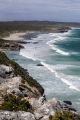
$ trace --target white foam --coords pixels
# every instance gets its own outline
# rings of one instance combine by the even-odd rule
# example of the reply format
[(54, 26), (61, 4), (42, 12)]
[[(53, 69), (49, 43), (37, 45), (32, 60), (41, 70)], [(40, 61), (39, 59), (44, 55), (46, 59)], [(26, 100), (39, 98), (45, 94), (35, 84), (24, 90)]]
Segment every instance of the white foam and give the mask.
[(63, 78), (61, 78), (62, 81), (68, 85), (69, 85), (70, 90), (71, 89), (75, 89), (76, 91), (80, 91), (79, 89), (74, 86), (73, 85), (72, 83), (67, 80)]
[(50, 41), (49, 41), (45, 44), (47, 44), (54, 50), (58, 53), (62, 54), (63, 55), (69, 55), (69, 53), (67, 52), (65, 52), (57, 48), (56, 45), (52, 44), (51, 45), (52, 40)]
[(54, 50), (58, 53), (64, 55), (69, 55), (69, 53), (67, 52), (63, 52), (65, 51), (58, 49), (60, 48), (56, 48), (58, 47), (52, 43), (56, 43), (54, 42), (59, 41), (66, 39), (66, 37), (59, 36), (58, 35), (55, 39), (51, 40), (46, 43), (48, 45)]
[(79, 52), (73, 52), (70, 54), (76, 55), (80, 54)]
[(76, 27), (71, 27), (71, 29), (76, 29), (74, 30), (79, 29), (80, 29), (80, 28)]
[[(28, 46), (25, 45), (24, 47), (26, 48), (22, 49), (21, 49), (19, 54), (29, 59), (32, 59), (34, 61), (45, 61), (42, 56), (42, 54), (44, 51), (43, 50), (45, 49), (42, 49), (42, 51), (40, 47), (36, 48), (38, 47)], [(44, 54), (43, 53), (43, 55), (44, 55)]]
[(22, 48), (20, 51), (20, 55), (21, 55), (29, 59), (33, 59), (31, 60), (36, 61), (38, 60), (36, 59), (29, 54), (26, 54), (26, 53), (25, 49), (24, 52)]
[(60, 33), (49, 33), (50, 36), (65, 36), (71, 34), (71, 31), (73, 30), (68, 30), (68, 32)]
[(55, 70), (59, 70), (66, 69), (70, 67), (72, 68), (73, 66), (73, 68), (76, 67), (77, 69), (77, 66), (73, 65), (68, 65), (62, 64), (58, 64), (56, 65), (52, 65), (52, 68)]
[(64, 74), (56, 72), (57, 71), (53, 70), (51, 66), (43, 62), (40, 63), (42, 64), (49, 70), (54, 73), (56, 77), (60, 79), (60, 80), (68, 85), (70, 89), (75, 89), (76, 91), (80, 91), (78, 88), (77, 88), (70, 82), (64, 78), (63, 79), (64, 75)]

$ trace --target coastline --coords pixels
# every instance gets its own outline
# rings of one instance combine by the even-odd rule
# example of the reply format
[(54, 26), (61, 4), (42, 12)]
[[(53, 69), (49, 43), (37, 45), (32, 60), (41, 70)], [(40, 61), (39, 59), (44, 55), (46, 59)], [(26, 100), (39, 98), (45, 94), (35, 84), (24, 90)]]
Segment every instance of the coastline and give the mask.
[(20, 40), (18, 41), (23, 40), (23, 37), (22, 36), (26, 35), (26, 33), (13, 33), (12, 35), (11, 33), (9, 37), (5, 37), (1, 39), (13, 41), (17, 41)]
[[(10, 37), (6, 37), (6, 40), (10, 40), (10, 41), (21, 41), (21, 40), (26, 40), (24, 39), (25, 34), (27, 36), (28, 34), (38, 33), (38, 32), (28, 32), (28, 33), (26, 33), (24, 32), (24, 33), (15, 33), (10, 35)], [(39, 105), (37, 106), (39, 110), (39, 108), (43, 104), (44, 107), (45, 103), (38, 103), (38, 104), (40, 104), (40, 106)], [(34, 100), (33, 106), (35, 108), (35, 104), (37, 104), (37, 101)], [(48, 103), (47, 101), (46, 105), (51, 103)], [(45, 110), (47, 112), (47, 108), (45, 108)], [(55, 102), (56, 100), (54, 100), (52, 102)], [(35, 111), (35, 116), (36, 116), (36, 111)], [(56, 107), (57, 110), (58, 106)], [(30, 101), (33, 102), (33, 100)], [(52, 106), (53, 104), (50, 105)], [(44, 115), (44, 112), (43, 115)], [(7, 39), (7, 38), (9, 38)], [(34, 104), (34, 103), (36, 103)], [(4, 113), (4, 114), (6, 114)], [(14, 38), (15, 38), (15, 39)], [(14, 39), (14, 40), (13, 39)], [(40, 100), (40, 99), (39, 99)], [(39, 101), (40, 102), (40, 101)], [(59, 102), (59, 101), (58, 101)], [(58, 104), (58, 103), (57, 104)], [(61, 108), (60, 108), (61, 109)], [(10, 113), (11, 114), (11, 113)], [(25, 113), (26, 114), (26, 113)], [(45, 116), (46, 116), (46, 115)]]
[[(49, 117), (54, 116), (55, 116), (56, 112), (62, 112), (66, 111), (71, 114), (72, 113), (76, 115), (78, 113), (75, 108), (71, 105), (72, 103), (70, 102), (71, 100), (67, 98), (63, 99), (66, 100), (70, 100), (70, 101), (62, 101), (61, 103), (60, 98), (61, 97), (57, 98), (57, 96), (53, 96), (53, 100), (51, 97), (49, 100), (45, 100), (44, 90), (42, 92), (41, 90), (42, 86), (39, 90), (39, 83), (37, 78), (33, 79), (31, 74), (30, 78), (29, 75), (30, 71), (28, 72), (29, 69), (27, 70), (28, 67), (24, 68), (24, 66), (20, 68), (17, 63), (17, 58), (13, 57), (16, 59), (12, 59), (15, 64), (14, 63), (12, 67), (15, 66), (14, 70), (9, 72), (12, 73), (11, 72), (13, 73), (8, 76), (8, 74), (7, 74), (4, 77), (9, 77), (4, 85), (3, 90), (5, 94), (8, 92), (9, 94), (10, 90), (14, 93), (12, 94), (15, 95), (18, 97), (18, 95), (22, 96), (22, 99), (27, 100), (29, 101), (32, 107), (32, 109), (30, 108), (29, 110), (31, 111), (24, 112), (24, 109), (21, 109), (19, 108), (18, 112), (15, 112), (15, 110), (11, 111), (8, 111), (8, 109), (6, 109), (7, 111), (1, 109), (0, 112), (0, 117), (2, 120), (7, 119), (12, 119), (16, 120), (18, 119), (23, 120), (27, 119), (25, 120), (50, 120)], [(15, 51), (19, 51), (22, 47), (23, 49), (23, 44), (32, 43), (28, 45), (34, 44), (35, 45), (39, 42), (27, 42), (32, 38), (33, 38), (32, 40), (40, 33), (61, 33), (68, 32), (70, 29), (71, 24), (67, 25), (63, 23), (60, 23), (52, 25), (52, 22), (49, 26), (45, 21), (45, 24), (34, 24), (34, 21), (31, 27), (27, 25), (28, 26), (22, 24), (22, 27), (16, 27), (17, 25), (17, 23), (14, 27), (14, 24), (12, 28), (10, 24), (7, 28), (11, 28), (10, 29), (6, 29), (6, 28), (7, 27), (2, 27), (1, 32), (2, 36), (0, 36), (3, 40), (3, 44), (1, 40), (0, 42), (0, 50), (2, 45), (3, 51), (7, 50), (12, 52), (12, 56), (14, 56), (15, 52)], [(23, 76), (23, 78), (29, 77), (29, 80), (28, 82), (32, 80), (34, 82), (30, 82), (30, 86), (26, 83), (25, 85), (23, 80), (23, 84), (19, 84), (21, 83), (20, 80), (21, 80), (18, 75)], [(5, 63), (7, 62), (5, 57), (2, 60), (2, 64), (4, 60), (4, 64), (3, 67), (1, 64), (1, 68), (3, 70), (4, 70), (5, 67), (6, 73), (8, 73), (8, 67), (10, 67), (9, 65), (10, 61), (7, 65), (6, 67)], [(1, 75), (0, 77), (3, 83), (6, 79), (5, 78), (1, 78)], [(36, 82), (37, 80), (38, 84), (35, 85), (34, 80)], [(1, 90), (2, 92), (2, 87), (3, 85), (1, 83)], [(7, 89), (6, 86), (10, 87), (10, 89)], [(11, 86), (14, 88), (13, 91), (12, 91)], [(22, 59), (23, 64), (25, 60)], [(37, 64), (39, 68), (39, 66), (42, 64)], [(19, 86), (16, 86), (17, 84), (18, 81)], [(46, 81), (42, 81), (44, 82), (45, 85), (46, 83)], [(29, 99), (29, 97), (30, 96), (33, 98)], [(49, 85), (49, 79), (48, 81), (48, 87)], [(38, 99), (32, 97), (38, 97)], [(54, 92), (54, 88), (53, 91), (55, 95), (56, 93)], [(32, 94), (35, 92), (36, 95)], [(17, 56), (19, 60), (21, 59)], [(33, 87), (35, 86), (36, 88), (34, 89)], [(37, 90), (37, 89), (40, 91), (39, 93)], [(68, 26), (69, 27), (64, 27), (64, 26)], [(26, 40), (25, 42), (25, 38), (27, 38)], [(58, 84), (58, 88), (59, 86), (59, 82)], [(26, 50), (29, 51), (29, 49)], [(22, 69), (24, 69), (24, 70), (20, 70)], [(38, 73), (36, 72), (35, 72), (36, 74)], [(47, 75), (46, 73), (45, 77)], [(63, 95), (66, 96), (66, 95), (67, 94)], [(33, 110), (33, 111), (30, 110), (34, 109)], [(35, 65), (36, 67), (36, 62)], [(42, 84), (40, 85), (43, 86)], [(1, 100), (1, 95), (0, 98)], [(26, 26), (26, 30), (25, 28)], [(16, 62), (14, 62), (15, 60)], [(26, 73), (27, 71), (27, 75)], [(53, 77), (52, 79), (54, 79)], [(44, 87), (42, 88), (44, 89)], [(37, 95), (36, 93), (37, 91)], [(4, 95), (3, 93), (2, 95)], [(37, 52), (37, 49), (36, 50)], [(2, 59), (2, 56), (1, 57)], [(18, 74), (15, 74), (16, 73)], [(32, 85), (34, 86), (31, 86)], [(32, 91), (34, 92), (31, 92)], [(69, 117), (69, 114), (68, 115)], [(7, 92), (6, 91), (7, 90)]]
[[(6, 34), (5, 37), (0, 37), (4, 40), (15, 41), (20, 41), (24, 40), (26, 35), (37, 33), (51, 33), (49, 32), (54, 33), (62, 33), (67, 32), (72, 29), (70, 28), (72, 27), (68, 27), (62, 26), (64, 27), (57, 26), (56, 27), (48, 28), (50, 29), (40, 30), (28, 30), (23, 32), (22, 30), (21, 32), (19, 31), (16, 32), (16, 31), (10, 33), (9, 31), (9, 33), (6, 37)], [(28, 38), (30, 38), (29, 36)]]
[(2, 39), (12, 41), (20, 41), (24, 40), (24, 36), (30, 34), (37, 33), (37, 31), (25, 31), (27, 32), (22, 32), (16, 33), (16, 32), (9, 34), (11, 35), (7, 37), (3, 37)]

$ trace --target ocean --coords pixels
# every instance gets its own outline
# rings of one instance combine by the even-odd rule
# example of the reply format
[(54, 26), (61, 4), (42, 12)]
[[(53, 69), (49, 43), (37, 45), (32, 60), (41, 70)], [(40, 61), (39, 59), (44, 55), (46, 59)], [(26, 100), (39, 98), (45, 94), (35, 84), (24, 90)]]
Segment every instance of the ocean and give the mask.
[[(42, 85), (45, 90), (45, 94), (47, 99), (51, 99), (51, 98), (55, 97), (62, 102), (62, 101), (67, 100), (72, 101), (74, 107), (80, 112), (80, 29), (78, 28), (72, 28), (72, 30), (67, 31), (69, 32), (61, 33), (42, 33), (29, 35), (28, 38), (26, 35), (24, 40), (31, 43), (25, 44), (21, 44), (25, 47), (19, 51), (6, 51), (7, 56), (11, 59), (15, 61), (20, 64), (23, 68), (28, 69), (30, 75), (34, 78)], [(44, 66), (37, 66), (37, 64), (41, 64)]]

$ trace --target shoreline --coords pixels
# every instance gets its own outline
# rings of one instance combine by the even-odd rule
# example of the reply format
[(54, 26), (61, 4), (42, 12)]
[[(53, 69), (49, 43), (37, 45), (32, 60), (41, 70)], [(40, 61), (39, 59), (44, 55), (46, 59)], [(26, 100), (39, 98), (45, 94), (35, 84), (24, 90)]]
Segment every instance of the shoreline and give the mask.
[[(28, 36), (26, 35), (37, 33), (35, 34), (40, 33), (62, 33), (67, 32), (72, 29), (70, 28), (72, 27), (62, 27), (56, 26), (58, 27), (54, 27), (48, 30), (43, 31), (45, 30), (41, 31), (43, 30), (40, 31), (36, 30), (38, 31), (33, 30), (35, 31), (28, 31), (22, 32), (24, 31), (18, 32), (14, 31), (13, 33), (9, 33), (9, 35), (4, 37), (0, 37), (4, 40), (15, 41), (21, 41), (25, 40), (25, 36)], [(31, 38), (30, 36), (29, 39)]]
[[(30, 32), (30, 34), (31, 34), (31, 33)], [(26, 36), (27, 36), (27, 35), (26, 34)], [(27, 39), (26, 40), (27, 42)], [(51, 99), (51, 98), (50, 97), (50, 99)]]
[(11, 33), (9, 37), (5, 37), (1, 39), (13, 41), (17, 41), (20, 40), (18, 41), (23, 40), (23, 37), (22, 36), (26, 35), (26, 33), (13, 33), (12, 35)]
[[(51, 106), (49, 108), (47, 107), (44, 108), (44, 110), (47, 114), (47, 117), (48, 119), (50, 114), (53, 115), (52, 113), (53, 110), (53, 113), (56, 109), (58, 112), (59, 109), (59, 111), (63, 110), (64, 111), (65, 110), (65, 106), (68, 106), (66, 108), (67, 110), (65, 111), (72, 111), (73, 113), (78, 115), (78, 114), (75, 108), (74, 109), (71, 105), (69, 108), (67, 103), (70, 102), (68, 103), (72, 104), (71, 101), (65, 101), (67, 102), (66, 104), (63, 100), (63, 104), (62, 102), (59, 101), (61, 100), (58, 100), (55, 98), (48, 100), (44, 100), (46, 99), (44, 94), (43, 96), (39, 97), (39, 100), (33, 99), (35, 98), (28, 99), (30, 103), (32, 106), (32, 107), (35, 111), (34, 110), (34, 114), (35, 118), (37, 115), (35, 114), (41, 115), (42, 114), (42, 116), (41, 116), (43, 119), (44, 120), (44, 119), (46, 115), (43, 111), (43, 107), (46, 105), (47, 106)], [(24, 40), (26, 34), (26, 38), (29, 33), (30, 34), (29, 37), (29, 38), (33, 36), (33, 33), (29, 32), (28, 34), (25, 33), (16, 33), (12, 34), (11, 37), (8, 37), (10, 39), (7, 39), (11, 41), (12, 39), (12, 43), (13, 42), (12, 38), (10, 38), (13, 37), (14, 38), (15, 36), (15, 40), (14, 43), (15, 41), (18, 42), (22, 40)], [(34, 32), (35, 35), (34, 36), (39, 32)], [(49, 111), (49, 115), (48, 116), (47, 109)], [(13, 115), (10, 115), (13, 111), (8, 115), (11, 116)], [(20, 86), (22, 88), (25, 86)], [(35, 108), (36, 109), (38, 110), (36, 112)], [(3, 114), (5, 115), (5, 111)], [(27, 113), (28, 112), (24, 113), (27, 114)], [(38, 117), (37, 120), (39, 120)], [(27, 38), (26, 41), (28, 40)], [(53, 106), (54, 103), (54, 108)], [(41, 114), (39, 113), (41, 112)], [(17, 114), (16, 112), (15, 114)], [(55, 107), (56, 105), (56, 108)], [(52, 111), (51, 110), (52, 108)], [(42, 110), (42, 112), (41, 111)]]
[[(45, 96), (46, 95), (42, 96), (38, 99), (40, 100), (36, 100), (32, 98), (30, 101), (31, 104), (33, 109), (35, 110), (34, 112), (34, 116), (37, 120), (41, 119), (41, 120), (43, 119), (44, 120), (47, 115), (48, 120), (49, 118), (49, 116), (52, 115), (54, 116), (54, 112), (55, 114), (58, 110), (60, 111), (65, 110), (66, 105), (67, 107), (67, 111), (70, 111), (70, 108), (72, 112), (76, 114), (77, 114), (77, 110), (76, 112), (74, 108), (71, 107), (73, 106), (68, 107), (68, 104), (62, 103), (58, 100), (55, 99), (55, 98), (51, 100), (47, 101), (47, 99), (45, 102)], [(8, 43), (7, 40), (11, 42), (15, 42), (14, 49), (16, 48), (15, 45), (18, 45), (16, 44), (22, 42), (20, 41), (24, 42), (25, 38), (27, 37), (26, 41), (32, 37), (33, 36), (34, 38), (36, 34), (39, 33), (37, 34), (42, 33), (48, 33), (50, 32), (55, 33), (55, 30), (54, 32), (52, 31), (43, 32), (45, 31), (42, 32), (38, 31), (28, 31), (26, 32), (21, 32), (17, 33), (19, 32), (14, 32), (13, 34), (11, 33), (9, 37), (5, 37), (4, 40), (7, 42), (5, 43)], [(29, 88), (30, 91), (31, 89), (34, 93), (35, 89), (33, 91), (33, 87), (28, 87), (28, 86), (26, 82), (26, 85), (24, 82), (24, 80), (22, 86), (20, 86), (18, 87), (23, 89), (25, 87), (24, 85), (24, 84), (27, 86), (27, 88)], [(57, 34), (57, 32), (60, 33), (68, 32), (69, 30), (69, 28), (66, 32), (66, 30), (62, 30), (61, 32), (61, 28), (59, 31), (57, 28), (56, 32)], [(8, 116), (12, 116), (10, 112), (10, 115), (7, 111), (8, 115)], [(27, 92), (25, 90), (23, 93), (26, 95), (25, 93)], [(9, 43), (11, 47), (11, 44), (14, 45), (12, 44), (13, 43)], [(18, 69), (19, 72), (18, 66), (16, 69)], [(22, 73), (24, 76), (22, 77), (26, 76)], [(5, 111), (3, 114), (5, 115)], [(25, 45), (26, 43), (26, 42), (24, 43)], [(27, 113), (28, 112), (24, 113), (27, 114)], [(37, 80), (36, 81), (39, 83)], [(66, 101), (69, 102), (71, 101)], [(35, 35), (33, 35), (34, 33)], [(9, 44), (7, 44), (5, 44), (7, 45)], [(27, 118), (26, 116), (25, 118)], [(7, 49), (8, 51), (8, 48)], [(31, 80), (31, 77), (30, 78)], [(37, 93), (37, 90), (36, 91)], [(17, 91), (16, 92), (17, 94)], [(29, 94), (30, 96), (30, 93)]]
[(38, 31), (27, 31), (25, 32), (21, 32), (17, 33), (15, 32), (10, 34), (10, 36), (6, 37), (2, 37), (3, 40), (7, 40), (16, 42), (16, 41), (20, 42), (18, 41), (22, 41), (26, 39), (24, 38), (25, 36), (30, 34), (39, 33)]

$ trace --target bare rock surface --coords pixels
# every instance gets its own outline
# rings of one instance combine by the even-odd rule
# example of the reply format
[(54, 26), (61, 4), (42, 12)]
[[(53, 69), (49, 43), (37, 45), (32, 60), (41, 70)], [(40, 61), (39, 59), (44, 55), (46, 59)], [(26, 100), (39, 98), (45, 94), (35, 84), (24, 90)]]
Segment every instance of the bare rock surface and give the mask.
[(39, 100), (35, 100), (32, 105), (33, 109), (34, 109), (34, 113), (37, 120), (39, 119), (42, 120), (49, 120), (49, 116), (51, 115), (54, 116), (56, 112), (63, 110), (62, 109), (61, 103), (56, 99), (54, 98), (50, 100), (47, 101), (46, 102), (44, 97), (40, 97)]
[[(36, 100), (35, 106), (36, 105), (35, 109), (32, 111), (34, 111), (33, 114), (29, 112), (25, 112), (21, 111), (15, 112), (4, 111), (0, 111), (0, 120), (5, 120), (3, 119), (11, 120), (9, 119), (20, 120), (49, 120), (49, 116), (51, 115), (54, 116), (57, 111), (61, 111), (62, 109), (61, 110), (61, 105), (59, 101), (58, 100), (54, 98), (51, 100), (46, 101), (42, 98), (44, 97), (40, 97), (40, 99)], [(34, 108), (33, 104), (32, 107)]]
[(0, 111), (0, 120), (36, 120), (33, 114), (28, 112), (21, 111), (15, 112), (4, 111)]
[(2, 48), (0, 49), (9, 50), (20, 50), (21, 48), (25, 48), (23, 46), (16, 42), (12, 42), (6, 43), (7, 42), (3, 43), (0, 47)]

